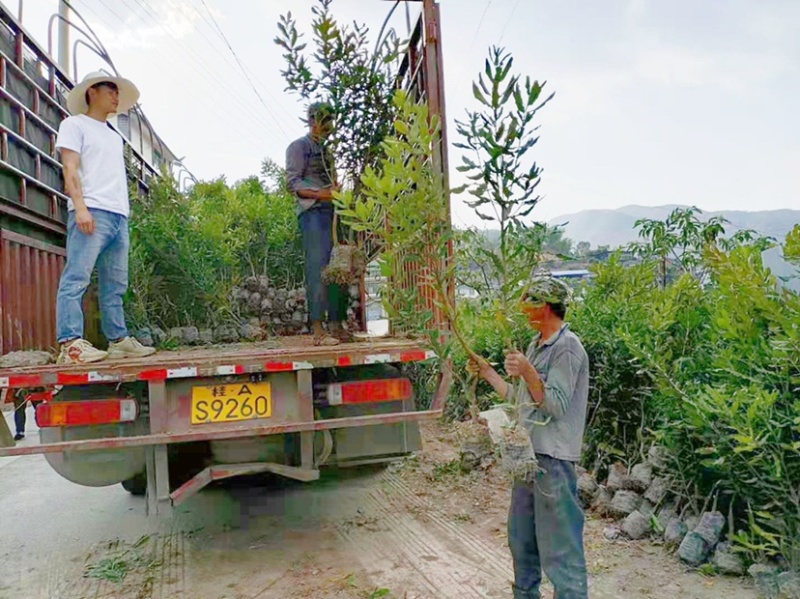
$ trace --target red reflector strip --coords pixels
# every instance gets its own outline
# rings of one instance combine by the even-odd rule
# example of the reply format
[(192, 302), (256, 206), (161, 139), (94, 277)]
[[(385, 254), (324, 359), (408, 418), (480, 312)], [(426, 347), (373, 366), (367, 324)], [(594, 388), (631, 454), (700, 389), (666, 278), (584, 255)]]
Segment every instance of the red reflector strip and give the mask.
[(61, 373), (57, 373), (57, 381), (59, 385), (73, 385), (88, 384), (90, 381), (88, 374), (79, 374)]
[(146, 381), (151, 381), (166, 380), (167, 376), (167, 369), (158, 369), (154, 370), (142, 371), (138, 376), (139, 380)]
[(353, 365), (353, 361), (351, 357), (349, 356), (342, 356), (337, 359), (337, 366), (349, 366)]
[(423, 361), (427, 359), (427, 353), (424, 351), (410, 351), (400, 354), (401, 362), (406, 362)]
[(327, 398), (329, 405), (340, 405), (383, 402), (388, 401), (396, 401), (409, 399), (412, 395), (412, 386), (410, 380), (404, 378), (364, 381), (355, 381), (328, 385)]
[(39, 375), (16, 375), (18, 376), (0, 377), (0, 388), (17, 388), (30, 387), (43, 386), (41, 376)]
[(37, 419), (40, 427), (72, 426), (126, 422), (135, 421), (137, 413), (135, 400), (127, 399), (112, 399), (69, 402), (51, 402), (40, 405), (37, 409)]
[(295, 370), (293, 362), (267, 362), (265, 365), (265, 370), (268, 372), (282, 372), (291, 371)]

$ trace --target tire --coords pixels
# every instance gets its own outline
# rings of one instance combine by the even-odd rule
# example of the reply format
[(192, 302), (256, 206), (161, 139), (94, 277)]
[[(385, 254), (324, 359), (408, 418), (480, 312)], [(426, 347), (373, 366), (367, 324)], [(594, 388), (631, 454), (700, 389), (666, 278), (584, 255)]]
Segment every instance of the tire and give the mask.
[(131, 494), (135, 496), (143, 496), (146, 494), (147, 486), (147, 480), (145, 472), (121, 482), (122, 487)]

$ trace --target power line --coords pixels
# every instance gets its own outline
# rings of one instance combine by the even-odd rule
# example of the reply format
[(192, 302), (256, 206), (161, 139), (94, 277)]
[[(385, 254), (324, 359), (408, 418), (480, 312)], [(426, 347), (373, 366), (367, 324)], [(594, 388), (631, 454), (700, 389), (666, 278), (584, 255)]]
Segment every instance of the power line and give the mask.
[(201, 0), (202, 3), (209, 15), (214, 25), (241, 69), (250, 86), (268, 113), (281, 130), (284, 135), (288, 135), (275, 117), (272, 111), (256, 88), (248, 74), (246, 69), (228, 40), (205, 1), (206, 0)]
[(488, 0), (488, 1), (481, 16), (473, 37), (469, 47), (474, 46), (483, 23), (486, 16), (491, 5), (493, 0)]
[[(234, 125), (238, 128), (243, 137), (248, 139), (253, 144), (254, 148), (258, 148), (262, 142), (251, 130), (234, 121)], [(212, 112), (220, 116), (227, 113), (227, 107), (221, 106), (217, 100), (213, 97), (204, 96), (202, 101), (199, 96), (198, 99), (202, 102), (204, 99), (207, 106), (209, 104), (208, 100), (211, 100)], [(86, 8), (105, 24), (111, 30), (116, 29), (108, 20), (94, 10), (91, 6), (87, 5)], [(198, 71), (203, 78), (212, 85), (216, 83), (204, 75), (202, 71)], [(123, 20), (122, 25), (129, 30), (131, 29)], [(190, 58), (193, 58), (191, 51), (187, 52)], [(237, 100), (239, 99), (231, 93), (231, 97)], [(174, 46), (180, 49), (180, 46), (173, 42)], [(119, 18), (118, 14), (114, 10), (110, 11), (115, 14)], [(201, 67), (203, 65), (195, 60)], [(165, 28), (165, 33), (170, 34)], [(262, 126), (267, 124), (262, 121)], [(166, 38), (171, 42), (171, 38)]]
[[(198, 7), (191, 3), (192, 8), (216, 35), (216, 37), (225, 43), (227, 41), (225, 38), (209, 19)], [(258, 77), (252, 70), (245, 65), (240, 65), (245, 69), (252, 79), (254, 81), (259, 84), (259, 85), (270, 99), (277, 103), (277, 100), (270, 91), (269, 87), (262, 81)], [(198, 29), (197, 30), (212, 46), (213, 42)], [(237, 66), (227, 58), (224, 58), (227, 64), (233, 66)], [(282, 122), (286, 123), (286, 118), (281, 118)]]
[(505, 24), (503, 28), (502, 32), (497, 44), (499, 46), (501, 43), (517, 9), (521, 1), (522, 0), (517, 0), (513, 7), (508, 19)]

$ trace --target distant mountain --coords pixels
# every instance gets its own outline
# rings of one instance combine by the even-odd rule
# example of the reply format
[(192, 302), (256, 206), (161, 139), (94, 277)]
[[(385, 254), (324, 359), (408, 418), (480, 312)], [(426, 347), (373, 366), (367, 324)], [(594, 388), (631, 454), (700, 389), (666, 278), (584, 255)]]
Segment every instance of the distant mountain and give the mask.
[[(552, 226), (561, 225), (565, 236), (574, 242), (587, 241), (594, 247), (605, 245), (615, 248), (637, 240), (637, 233), (634, 227), (636, 221), (640, 219), (664, 219), (676, 208), (688, 206), (670, 205), (651, 207), (632, 205), (612, 210), (607, 209), (587, 210), (554, 218), (548, 224)], [(768, 211), (737, 211), (703, 212), (701, 217), (707, 219), (716, 216), (722, 216), (731, 223), (726, 228), (727, 235), (742, 229), (752, 229), (763, 235), (770, 236), (782, 241), (795, 224), (800, 222), (800, 210), (786, 210)], [(776, 248), (765, 253), (765, 263), (777, 276), (785, 276), (796, 273), (793, 268), (782, 260), (780, 250)], [(800, 285), (796, 282), (791, 286), (797, 289)]]

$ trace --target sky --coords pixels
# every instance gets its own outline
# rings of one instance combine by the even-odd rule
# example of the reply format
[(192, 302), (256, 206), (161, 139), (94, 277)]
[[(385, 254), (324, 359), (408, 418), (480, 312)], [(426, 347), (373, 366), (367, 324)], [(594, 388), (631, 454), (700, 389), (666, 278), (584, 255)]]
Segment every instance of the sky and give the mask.
[[(800, 3), (795, 0), (602, 0), (440, 0), (449, 141), (459, 141), (453, 121), (475, 106), (470, 87), (491, 45), (502, 45), (515, 56), (514, 71), (545, 83), (556, 96), (538, 115), (540, 141), (531, 152), (542, 169), (541, 200), (532, 217), (542, 221), (588, 209), (612, 209), (627, 205), (689, 204), (708, 210), (767, 210), (800, 207)], [(315, 0), (70, 0), (103, 41), (121, 74), (135, 81), (141, 91), (141, 104), (158, 134), (200, 180), (224, 175), (229, 183), (257, 173), (265, 156), (282, 163), (286, 145), (304, 133), (302, 100), (284, 91), (281, 50), (274, 42), (279, 16), (291, 10), (303, 28), (308, 29)], [(340, 21), (360, 20), (377, 32), (392, 4), (381, 0), (333, 0), (332, 11)], [(48, 17), (57, 10), (57, 0), (23, 0), (23, 26), (46, 47)], [(453, 199), (454, 223), (460, 226), (484, 226), (459, 197)], [(103, 65), (87, 49), (78, 47), (79, 77)], [(402, 36), (407, 32), (405, 7), (400, 7), (391, 23)], [(243, 67), (220, 36), (208, 13), (213, 15)], [(450, 148), (452, 167), (460, 163), (459, 149)], [(19, 0), (0, 0), (16, 14)], [(409, 3), (413, 23), (420, 5)]]

